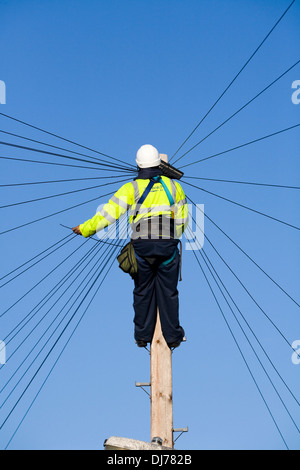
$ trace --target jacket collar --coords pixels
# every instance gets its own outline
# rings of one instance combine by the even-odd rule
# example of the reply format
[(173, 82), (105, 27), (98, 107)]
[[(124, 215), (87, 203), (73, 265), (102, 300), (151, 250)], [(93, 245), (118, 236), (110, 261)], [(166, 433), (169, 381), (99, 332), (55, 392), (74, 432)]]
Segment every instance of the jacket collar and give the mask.
[(161, 169), (157, 166), (155, 167), (140, 169), (139, 167), (138, 176), (134, 179), (150, 179), (156, 176), (158, 176), (162, 175), (162, 173)]

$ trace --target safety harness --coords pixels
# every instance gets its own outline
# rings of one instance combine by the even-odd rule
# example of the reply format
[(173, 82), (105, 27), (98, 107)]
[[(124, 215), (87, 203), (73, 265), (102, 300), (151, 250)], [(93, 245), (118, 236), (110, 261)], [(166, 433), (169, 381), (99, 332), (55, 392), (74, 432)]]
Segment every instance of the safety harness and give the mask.
[(151, 191), (155, 183), (161, 183), (167, 196), (169, 201), (170, 207), (174, 206), (175, 202), (167, 186), (160, 176), (156, 176), (152, 178), (151, 178), (149, 183), (137, 203), (136, 208), (137, 209), (134, 215), (134, 219), (133, 222), (135, 221), (139, 213), (139, 211), (142, 205)]
[[(129, 242), (122, 250), (120, 254), (117, 258), (119, 263), (119, 267), (125, 272), (130, 274), (134, 278), (137, 273), (137, 265), (136, 258), (133, 247), (132, 242)], [(139, 213), (141, 207), (154, 185), (155, 183), (161, 183), (168, 198), (171, 209), (175, 204), (175, 202), (169, 189), (165, 183), (160, 176), (155, 176), (150, 179), (150, 181), (136, 205), (136, 210), (133, 219), (133, 223), (134, 223)], [(177, 247), (171, 258), (161, 263), (161, 266), (165, 266), (172, 262), (175, 258), (177, 251)], [(182, 280), (181, 271), (182, 249), (182, 244), (180, 240), (180, 281)], [(174, 218), (174, 211), (172, 211), (172, 218)]]

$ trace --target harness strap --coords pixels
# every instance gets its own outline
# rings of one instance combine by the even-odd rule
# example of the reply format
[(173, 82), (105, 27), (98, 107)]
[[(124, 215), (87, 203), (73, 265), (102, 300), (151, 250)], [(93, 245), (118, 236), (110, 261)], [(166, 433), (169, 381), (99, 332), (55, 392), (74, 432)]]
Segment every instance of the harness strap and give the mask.
[[(183, 242), (179, 241), (180, 245), (179, 260), (179, 281), (182, 281), (182, 243)], [(171, 258), (167, 260), (162, 263), (161, 262), (161, 266), (166, 266), (173, 261), (177, 253), (177, 247), (176, 249), (174, 252), (174, 253)]]
[(156, 176), (158, 177), (154, 177), (154, 181), (155, 179), (157, 183), (158, 182), (161, 183), (167, 196), (169, 200), (169, 202), (171, 207), (174, 206), (175, 202), (167, 186), (163, 180), (162, 180), (161, 176)]
[(144, 192), (140, 198), (137, 203), (137, 208), (139, 209), (135, 212), (133, 223), (137, 217), (139, 213), (140, 208), (143, 203), (147, 197), (155, 183), (156, 183), (156, 181), (151, 179), (149, 183)]
[(161, 263), (161, 266), (166, 266), (174, 260), (177, 253), (177, 248), (176, 248), (172, 256), (167, 260)]
[(153, 188), (154, 184), (158, 182), (161, 183), (167, 196), (169, 201), (170, 207), (174, 206), (175, 202), (167, 186), (163, 180), (162, 181), (161, 176), (157, 176), (152, 179), (150, 179), (150, 181), (137, 203), (138, 210), (135, 214), (133, 222), (134, 222), (137, 217), (139, 213), (140, 208), (146, 199), (152, 188)]
[(182, 281), (182, 243), (180, 239), (180, 258), (179, 273), (180, 274), (179, 281)]

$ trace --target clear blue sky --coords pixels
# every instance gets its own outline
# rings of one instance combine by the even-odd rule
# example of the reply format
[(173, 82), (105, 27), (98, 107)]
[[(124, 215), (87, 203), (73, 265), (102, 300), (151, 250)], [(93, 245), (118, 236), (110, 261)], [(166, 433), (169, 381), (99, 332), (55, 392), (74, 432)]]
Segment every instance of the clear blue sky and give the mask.
[[(0, 1), (1, 80), (6, 83), (6, 105), (0, 105), (0, 111), (132, 163), (139, 145), (152, 142), (162, 153), (172, 155), (232, 79), (290, 3), (286, 0), (237, 1), (205, 0), (47, 1), (12, 1)], [(49, 379), (10, 445), (9, 449), (101, 449), (105, 439), (112, 435), (150, 440), (150, 403), (148, 397), (134, 386), (135, 381), (149, 381), (149, 354), (135, 346), (133, 339), (132, 281), (118, 269), (116, 261), (113, 268)], [(188, 341), (173, 354), (174, 406), (174, 426), (190, 428), (176, 443), (178, 449), (283, 449), (284, 444), (254, 384), (192, 253), (184, 250), (183, 281), (180, 285), (181, 319)], [(294, 298), (299, 302), (299, 231), (236, 206), (184, 184), (185, 192), (197, 203), (204, 203), (206, 213), (273, 277)], [(185, 146), (185, 151), (216, 127), (299, 59), (300, 4), (296, 3), (222, 100)], [(299, 182), (299, 128), (267, 140), (185, 169), (186, 175), (298, 186)], [(300, 107), (291, 103), (292, 82), (300, 79), (299, 65), (183, 160), (182, 165), (299, 123)], [(300, 340), (299, 309), (210, 223), (206, 220), (205, 233), (264, 310), (290, 342)], [(98, 205), (107, 199), (97, 201), (1, 236), (1, 277), (67, 234), (59, 224), (77, 225), (93, 215)], [(292, 350), (247, 295), (207, 242), (205, 249), (221, 278), (280, 373), (299, 401), (299, 367), (291, 363)], [(203, 181), (198, 180), (197, 185), (299, 227), (299, 191)], [(300, 450), (299, 434), (266, 377), (215, 285), (214, 291), (288, 446)], [(108, 192), (103, 188), (1, 210), (1, 232)], [(0, 184), (99, 176), (99, 172), (0, 160)], [(0, 290), (2, 312), (71, 252), (69, 245)], [(81, 256), (79, 251), (69, 264), (57, 271), (0, 320), (1, 340), (64, 275), (66, 271)], [(0, 432), (0, 448), (5, 447), (67, 339), (66, 334)], [(0, 189), (2, 205), (86, 187), (98, 183), (81, 182)], [(10, 377), (59, 310), (54, 310), (0, 372), (2, 385)], [(296, 423), (300, 426), (300, 410), (266, 359), (248, 329), (248, 335)], [(64, 147), (77, 149), (0, 116), (0, 129)], [(15, 403), (36, 369), (36, 364), (0, 411), (1, 423)], [(0, 155), (24, 158), (55, 159), (0, 145)], [(7, 346), (7, 358), (30, 330), (30, 325)], [(23, 145), (21, 140), (1, 134), (1, 140)], [(21, 375), (20, 371), (2, 395), (6, 396)], [(84, 241), (79, 237), (71, 243), (74, 250)]]

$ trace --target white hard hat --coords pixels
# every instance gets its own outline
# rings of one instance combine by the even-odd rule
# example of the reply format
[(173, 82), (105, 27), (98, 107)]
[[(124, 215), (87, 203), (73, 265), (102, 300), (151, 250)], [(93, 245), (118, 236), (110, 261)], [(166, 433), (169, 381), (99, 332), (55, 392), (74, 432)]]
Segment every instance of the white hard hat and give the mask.
[(160, 155), (158, 151), (154, 146), (147, 144), (140, 147), (137, 153), (136, 164), (141, 168), (145, 168), (154, 167), (160, 165), (161, 161), (161, 159)]

